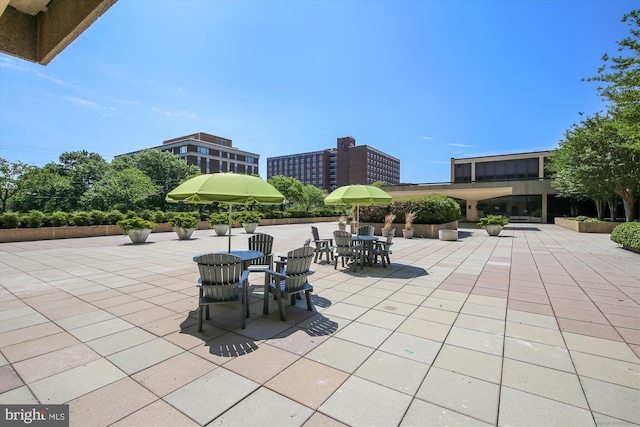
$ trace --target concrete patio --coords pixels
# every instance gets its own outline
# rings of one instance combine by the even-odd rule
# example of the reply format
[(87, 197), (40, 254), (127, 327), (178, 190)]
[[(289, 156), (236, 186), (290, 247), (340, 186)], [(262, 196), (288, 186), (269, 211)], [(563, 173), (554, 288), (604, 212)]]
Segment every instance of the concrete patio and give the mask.
[[(195, 254), (226, 249), (227, 237), (214, 237), (211, 230), (196, 231), (193, 241), (178, 241), (174, 232), (152, 234), (145, 245), (133, 245), (123, 236), (0, 244), (0, 403), (69, 403), (71, 426), (342, 426), (484, 426), (626, 426), (640, 423), (640, 255), (618, 248), (606, 234), (584, 234), (545, 224), (510, 224), (497, 239), (478, 229), (461, 229), (458, 242), (395, 237), (390, 269), (379, 265), (352, 272), (323, 263), (313, 264), (314, 312), (307, 312), (303, 298), (296, 307), (287, 306), (287, 322), (279, 321), (277, 306), (273, 301), (269, 316), (262, 316), (262, 287), (253, 289), (247, 329), (240, 329), (240, 306), (216, 306), (202, 334), (197, 333), (197, 268), (192, 259)], [(275, 255), (300, 246), (311, 234), (310, 225), (262, 226), (257, 231), (275, 236)], [(235, 228), (231, 248), (246, 249), (248, 235)], [(320, 237), (330, 237), (335, 223), (319, 223)], [(261, 285), (262, 276), (251, 274), (251, 283)]]

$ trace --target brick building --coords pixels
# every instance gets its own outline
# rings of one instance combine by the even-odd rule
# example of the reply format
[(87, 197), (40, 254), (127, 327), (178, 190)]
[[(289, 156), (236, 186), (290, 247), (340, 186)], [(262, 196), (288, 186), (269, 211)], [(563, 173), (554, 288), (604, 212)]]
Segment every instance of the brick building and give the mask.
[(267, 179), (277, 175), (282, 175), (295, 178), (305, 184), (311, 184), (319, 188), (331, 191), (338, 187), (351, 184), (371, 184), (377, 181), (384, 181), (391, 185), (400, 183), (400, 160), (367, 145), (357, 146), (354, 138), (350, 136), (337, 139), (336, 147), (322, 150), (267, 158)]
[[(242, 174), (254, 174), (259, 175), (259, 154), (244, 151), (233, 147), (232, 140), (201, 132), (179, 137), (164, 141), (161, 146), (151, 147), (158, 150), (171, 152), (191, 165), (197, 165), (203, 173), (232, 172)], [(138, 151), (125, 154), (132, 156)]]

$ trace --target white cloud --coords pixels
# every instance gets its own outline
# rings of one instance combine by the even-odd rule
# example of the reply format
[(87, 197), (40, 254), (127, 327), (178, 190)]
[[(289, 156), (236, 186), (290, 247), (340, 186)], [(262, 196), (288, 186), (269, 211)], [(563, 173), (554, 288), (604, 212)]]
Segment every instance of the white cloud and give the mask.
[(115, 111), (115, 108), (101, 105), (94, 102), (82, 99), (70, 97), (66, 96), (64, 99), (76, 105), (81, 107), (99, 111)]
[(420, 139), (425, 140), (433, 140), (433, 138), (428, 136), (424, 136)]
[(152, 110), (157, 113), (161, 114), (168, 117), (174, 117), (181, 118), (196, 119), (197, 117), (198, 116), (194, 113), (189, 111), (173, 111), (165, 110), (158, 108), (154, 107)]
[(476, 146), (472, 145), (462, 144), (456, 143), (448, 143), (445, 145), (451, 146), (463, 148), (472, 148)]

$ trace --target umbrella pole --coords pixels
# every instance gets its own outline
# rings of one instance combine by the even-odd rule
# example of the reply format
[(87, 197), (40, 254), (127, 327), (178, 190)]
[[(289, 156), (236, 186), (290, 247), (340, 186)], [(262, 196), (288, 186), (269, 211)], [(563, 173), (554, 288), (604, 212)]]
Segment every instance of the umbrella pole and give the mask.
[(229, 221), (229, 225), (228, 244), (228, 252), (232, 251), (231, 250), (231, 241), (232, 221), (232, 206), (233, 205), (229, 204), (228, 213)]

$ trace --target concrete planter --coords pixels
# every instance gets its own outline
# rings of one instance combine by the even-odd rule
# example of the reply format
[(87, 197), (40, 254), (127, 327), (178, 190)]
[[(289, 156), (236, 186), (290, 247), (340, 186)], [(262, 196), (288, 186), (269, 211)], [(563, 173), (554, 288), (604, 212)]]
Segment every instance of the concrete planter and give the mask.
[(488, 224), (484, 226), (484, 227), (489, 236), (499, 236), (500, 233), (504, 227), (503, 225), (499, 224)]
[(412, 239), (414, 234), (414, 229), (403, 229), (402, 232), (403, 238), (410, 239)]
[(135, 244), (144, 243), (148, 237), (151, 233), (152, 229), (148, 229), (144, 228), (146, 229), (132, 229), (127, 232), (127, 234), (132, 242), (133, 243)]
[(457, 241), (458, 239), (458, 230), (446, 229), (442, 229), (438, 231), (439, 235), (439, 240), (444, 241)]
[(258, 225), (258, 223), (243, 223), (242, 225), (245, 230), (245, 231), (247, 234), (251, 234), (255, 233), (255, 231)]
[(221, 236), (226, 235), (226, 234), (229, 230), (229, 225), (227, 224), (214, 224), (211, 226), (217, 236)]
[(605, 222), (591, 223), (572, 220), (564, 218), (556, 217), (554, 219), (554, 223), (559, 226), (578, 232), (591, 233), (603, 233), (610, 234), (617, 225), (622, 224), (619, 222)]
[[(446, 223), (440, 224), (413, 224), (414, 237), (419, 238), (424, 238), (439, 239), (439, 230), (446, 229), (458, 230), (458, 220)], [(375, 229), (375, 235), (382, 235), (384, 223), (368, 223), (362, 222), (361, 225), (372, 225)], [(396, 228), (395, 235), (397, 237), (401, 235), (401, 234), (403, 224), (393, 224), (392, 228)]]
[(174, 229), (177, 235), (180, 240), (189, 240), (191, 236), (195, 230), (195, 228), (175, 227)]

